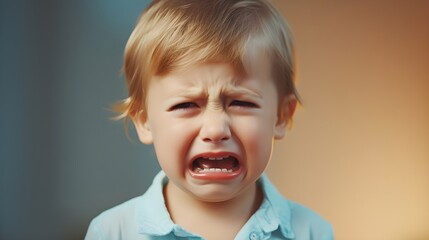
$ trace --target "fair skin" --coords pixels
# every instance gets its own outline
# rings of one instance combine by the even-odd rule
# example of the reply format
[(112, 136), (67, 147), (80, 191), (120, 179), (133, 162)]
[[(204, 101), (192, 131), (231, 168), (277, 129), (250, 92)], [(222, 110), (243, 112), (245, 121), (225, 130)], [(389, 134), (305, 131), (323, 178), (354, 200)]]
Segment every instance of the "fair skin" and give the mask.
[(133, 119), (140, 140), (146, 144), (153, 144), (160, 164), (170, 180), (164, 190), (167, 207), (173, 221), (188, 230), (210, 239), (233, 239), (241, 228), (260, 205), (263, 197), (261, 191), (255, 183), (266, 167), (270, 159), (274, 140), (284, 136), (287, 119), (291, 117), (295, 108), (296, 101), (285, 99), (279, 103), (275, 84), (270, 76), (268, 64), (261, 64), (257, 74), (241, 78), (228, 63), (197, 64), (187, 70), (178, 71), (162, 76), (156, 76), (150, 81), (147, 91), (147, 118), (142, 118), (136, 115)]

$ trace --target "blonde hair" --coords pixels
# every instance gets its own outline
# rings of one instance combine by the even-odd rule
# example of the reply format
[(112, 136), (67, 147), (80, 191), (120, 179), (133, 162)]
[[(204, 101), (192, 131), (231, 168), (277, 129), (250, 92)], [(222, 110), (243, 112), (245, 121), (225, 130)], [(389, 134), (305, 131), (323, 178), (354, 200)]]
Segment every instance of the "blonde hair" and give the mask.
[(138, 113), (143, 113), (143, 120), (147, 117), (145, 112), (146, 106), (145, 90), (151, 77), (166, 74), (176, 70), (188, 67), (194, 64), (210, 62), (222, 62), (229, 63), (243, 72), (246, 68), (246, 62), (253, 61), (249, 55), (249, 51), (253, 49), (255, 44), (265, 52), (269, 58), (279, 97), (290, 96), (298, 99), (298, 95), (294, 81), (295, 66), (294, 55), (290, 31), (286, 23), (279, 12), (267, 0), (154, 0), (146, 9), (139, 18), (135, 28), (126, 44), (123, 69), (127, 83), (129, 93), (129, 97), (115, 105), (114, 109), (119, 113), (118, 119), (131, 117)]

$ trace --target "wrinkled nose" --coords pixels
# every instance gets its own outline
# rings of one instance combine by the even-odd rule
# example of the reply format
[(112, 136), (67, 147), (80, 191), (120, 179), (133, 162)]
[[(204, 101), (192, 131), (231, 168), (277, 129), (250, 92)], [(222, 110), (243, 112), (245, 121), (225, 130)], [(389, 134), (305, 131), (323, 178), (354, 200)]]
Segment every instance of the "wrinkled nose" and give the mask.
[(231, 137), (230, 125), (228, 116), (224, 113), (215, 112), (211, 112), (205, 114), (200, 132), (200, 138), (205, 142), (215, 143), (219, 143), (223, 141), (229, 140)]

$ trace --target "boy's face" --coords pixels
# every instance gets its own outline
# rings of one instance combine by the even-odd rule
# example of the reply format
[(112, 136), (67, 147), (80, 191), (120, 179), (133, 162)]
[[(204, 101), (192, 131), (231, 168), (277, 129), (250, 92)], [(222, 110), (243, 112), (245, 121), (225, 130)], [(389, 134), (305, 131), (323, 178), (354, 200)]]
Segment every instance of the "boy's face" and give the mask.
[(214, 202), (232, 199), (249, 190), (265, 169), (271, 156), (273, 140), (283, 137), (286, 123), (286, 119), (279, 120), (277, 110), (279, 106), (276, 87), (267, 70), (269, 66), (261, 66), (257, 75), (241, 79), (235, 73), (233, 68), (227, 64), (205, 64), (194, 66), (186, 71), (174, 72), (170, 74), (152, 79), (147, 90), (147, 119), (144, 123), (137, 116), (134, 120), (139, 137), (142, 142), (148, 144), (153, 143), (160, 164), (173, 186), (200, 200)]

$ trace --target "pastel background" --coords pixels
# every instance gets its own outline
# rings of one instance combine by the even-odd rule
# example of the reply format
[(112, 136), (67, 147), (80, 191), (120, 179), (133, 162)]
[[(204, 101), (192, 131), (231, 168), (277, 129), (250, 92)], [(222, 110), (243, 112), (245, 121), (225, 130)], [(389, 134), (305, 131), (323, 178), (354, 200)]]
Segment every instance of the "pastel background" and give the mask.
[(333, 223), (337, 239), (412, 240), (429, 239), (429, 1), (288, 1), (276, 0), (276, 4), (287, 18), (294, 32), (299, 61), (299, 86), (303, 99), (303, 107), (298, 110), (293, 128), (287, 138), (278, 144), (268, 172), (272, 179), (286, 196), (312, 207)]
[[(308, 206), (321, 214), (333, 224), (337, 239), (400, 240), (429, 240), (429, 0), (322, 1), (273, 0), (274, 4), (283, 12), (293, 29), (299, 63), (298, 84), (304, 104), (297, 112), (294, 125), (285, 139), (277, 143), (267, 174), (285, 196)], [(127, 138), (122, 123), (110, 121), (109, 105), (127, 94), (120, 71), (124, 45), (140, 12), (148, 2), (135, 0), (119, 1), (108, 0), (76, 1), (55, 0), (39, 1), (22, 0), (10, 1), (0, 0), (0, 239), (82, 239), (90, 220), (103, 210), (143, 193), (159, 169), (152, 148), (138, 143), (131, 129), (132, 143)]]

